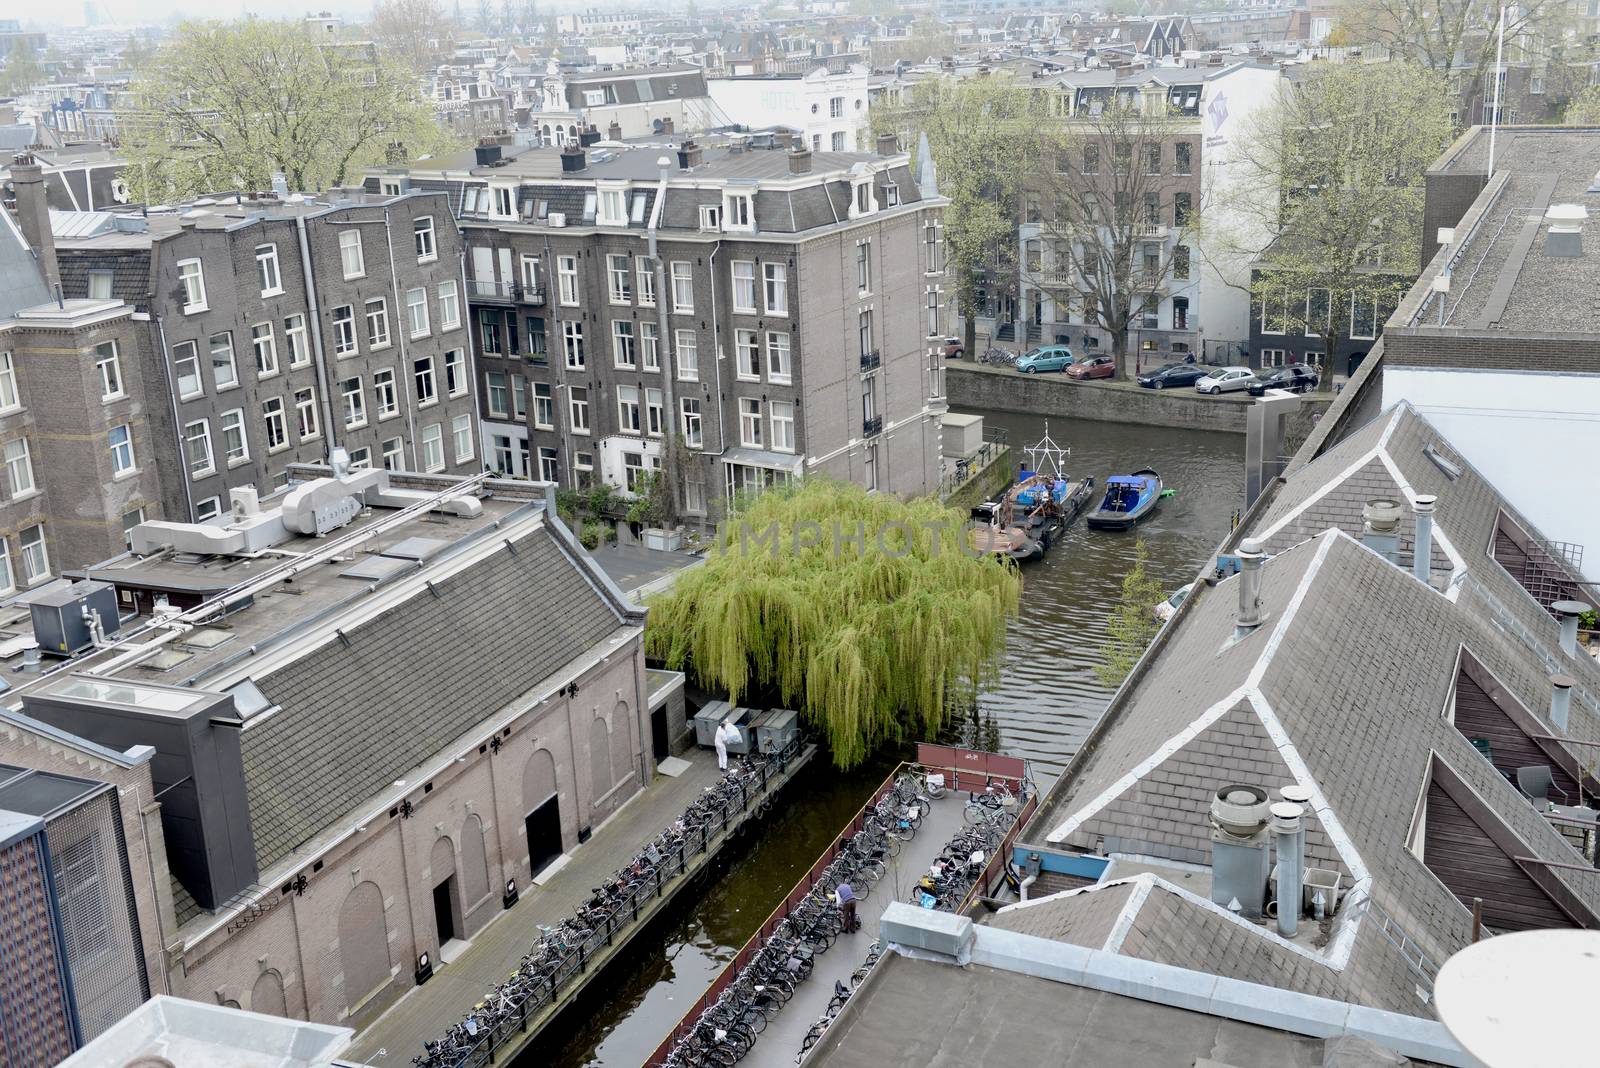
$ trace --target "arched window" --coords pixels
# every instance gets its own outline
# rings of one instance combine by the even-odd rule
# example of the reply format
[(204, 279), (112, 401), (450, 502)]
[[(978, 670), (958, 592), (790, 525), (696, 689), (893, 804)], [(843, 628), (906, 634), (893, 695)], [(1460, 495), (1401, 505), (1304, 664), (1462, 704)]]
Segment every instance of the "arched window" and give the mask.
[(288, 1016), (283, 982), (279, 972), (269, 969), (261, 974), (254, 985), (251, 996), (251, 1011), (280, 1016)]
[(610, 790), (612, 783), (610, 748), (610, 733), (603, 717), (596, 716), (591, 723), (589, 749), (591, 768), (592, 799), (598, 800)]
[(482, 820), (475, 814), (467, 817), (462, 826), (460, 856), (461, 889), (464, 906), (470, 907), (483, 899), (489, 890), (489, 877)]
[(346, 897), (339, 913), (338, 930), (345, 1006), (350, 1009), (361, 1003), (389, 980), (391, 967), (382, 892), (374, 882), (366, 881), (353, 888)]
[(532, 754), (524, 768), (523, 781), (524, 811), (530, 812), (554, 795), (558, 789), (553, 755), (547, 749), (539, 749)]

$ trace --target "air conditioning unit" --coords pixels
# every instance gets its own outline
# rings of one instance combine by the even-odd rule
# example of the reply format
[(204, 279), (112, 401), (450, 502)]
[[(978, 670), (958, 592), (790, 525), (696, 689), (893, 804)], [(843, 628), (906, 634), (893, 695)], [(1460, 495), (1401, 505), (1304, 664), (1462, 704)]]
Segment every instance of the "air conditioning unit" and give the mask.
[(565, 213), (556, 212), (548, 213), (548, 224), (552, 227), (561, 228), (566, 226), (566, 217)]

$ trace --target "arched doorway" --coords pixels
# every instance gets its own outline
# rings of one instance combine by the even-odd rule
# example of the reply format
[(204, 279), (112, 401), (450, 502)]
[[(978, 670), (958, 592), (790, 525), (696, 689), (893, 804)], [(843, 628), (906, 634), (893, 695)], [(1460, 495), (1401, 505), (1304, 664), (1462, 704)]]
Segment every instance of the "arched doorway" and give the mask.
[(354, 1009), (389, 981), (391, 964), (381, 889), (374, 883), (367, 881), (359, 884), (348, 893), (340, 910), (337, 928), (344, 981), (343, 986), (346, 1008)]
[(597, 715), (591, 722), (589, 745), (589, 752), (591, 765), (592, 802), (596, 803), (610, 791), (612, 784), (612, 774), (610, 752), (610, 733), (603, 718)]
[(432, 896), (437, 943), (441, 948), (448, 942), (458, 937), (463, 928), (457, 891), (454, 845), (447, 836), (441, 836), (435, 841), (430, 854), (430, 878), (433, 884)]
[(523, 788), (527, 842), (531, 874), (536, 875), (563, 853), (560, 811), (554, 757), (548, 750), (540, 749), (533, 753), (524, 769)]
[(284, 988), (281, 976), (277, 971), (269, 969), (261, 974), (254, 985), (251, 996), (251, 1011), (280, 1016), (288, 1016)]
[(635, 768), (634, 751), (634, 733), (630, 719), (631, 713), (628, 703), (620, 700), (614, 709), (611, 720), (611, 751), (610, 755), (613, 787), (632, 776)]

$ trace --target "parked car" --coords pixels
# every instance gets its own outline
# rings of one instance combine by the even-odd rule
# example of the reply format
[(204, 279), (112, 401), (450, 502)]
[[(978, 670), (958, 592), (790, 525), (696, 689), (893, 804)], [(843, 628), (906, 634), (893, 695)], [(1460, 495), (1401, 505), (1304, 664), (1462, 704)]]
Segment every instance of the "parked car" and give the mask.
[(1146, 388), (1161, 389), (1193, 385), (1206, 375), (1209, 369), (1201, 365), (1190, 363), (1170, 363), (1139, 376), (1137, 380), (1140, 385)]
[(1194, 584), (1190, 583), (1181, 587), (1166, 599), (1155, 605), (1153, 611), (1156, 619), (1164, 624), (1172, 617), (1193, 589)]
[(1110, 378), (1115, 375), (1116, 370), (1114, 356), (1097, 356), (1074, 363), (1066, 372), (1069, 377), (1075, 380), (1080, 380)]
[(1217, 394), (1248, 389), (1256, 380), (1254, 373), (1247, 367), (1232, 366), (1216, 368), (1195, 383), (1195, 389), (1202, 394)]
[(947, 359), (959, 359), (965, 356), (964, 344), (960, 338), (952, 337), (946, 337), (943, 344), (943, 356)]
[(1016, 368), (1021, 373), (1033, 373), (1053, 371), (1065, 371), (1074, 364), (1075, 358), (1068, 347), (1064, 345), (1046, 345), (1035, 348), (1024, 355), (1017, 361)]
[(1319, 380), (1316, 370), (1310, 366), (1302, 363), (1295, 363), (1265, 371), (1257, 376), (1257, 381), (1248, 387), (1248, 391), (1251, 396), (1263, 396), (1268, 389), (1278, 388), (1297, 393), (1307, 392), (1316, 388)]

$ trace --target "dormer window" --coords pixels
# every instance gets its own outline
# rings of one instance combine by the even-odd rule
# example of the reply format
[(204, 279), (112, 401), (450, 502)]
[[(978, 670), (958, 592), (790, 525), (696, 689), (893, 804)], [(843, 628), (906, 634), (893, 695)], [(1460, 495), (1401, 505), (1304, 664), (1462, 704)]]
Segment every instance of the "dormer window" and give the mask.
[(722, 220), (724, 231), (754, 231), (753, 193), (733, 193), (724, 193)]
[(603, 188), (598, 191), (598, 215), (597, 220), (600, 225), (627, 226), (629, 219), (627, 208), (626, 190), (621, 188)]
[(516, 218), (516, 191), (514, 187), (500, 186), (491, 188), (493, 215), (502, 218)]
[(702, 205), (699, 210), (700, 218), (700, 229), (704, 231), (721, 231), (722, 210), (720, 206), (712, 205)]
[(854, 182), (851, 212), (851, 218), (868, 215), (877, 210), (877, 205), (872, 180), (867, 178)]

